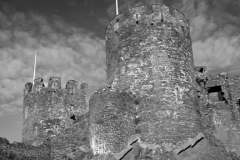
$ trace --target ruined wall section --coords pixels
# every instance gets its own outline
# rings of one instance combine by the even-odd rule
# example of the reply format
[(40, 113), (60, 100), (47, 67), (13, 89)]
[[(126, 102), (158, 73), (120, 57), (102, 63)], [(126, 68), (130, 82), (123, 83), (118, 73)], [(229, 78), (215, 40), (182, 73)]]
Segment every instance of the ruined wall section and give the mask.
[(128, 12), (117, 16), (112, 20), (106, 31), (107, 71), (107, 76), (108, 84), (117, 89), (134, 93), (151, 101), (151, 105), (144, 104), (140, 104), (137, 111), (138, 115), (141, 120), (138, 125), (140, 129), (142, 139), (150, 143), (160, 143), (164, 141), (168, 143), (174, 144), (187, 138), (196, 136), (198, 131), (197, 126), (194, 100), (196, 96), (195, 89), (195, 81), (193, 65), (193, 56), (188, 22), (182, 13), (177, 10), (170, 10), (167, 6), (160, 5), (152, 5), (152, 13), (148, 14), (143, 6), (131, 8)]
[(7, 139), (3, 138), (0, 137), (0, 159), (14, 159), (18, 160), (35, 159), (47, 160), (51, 159), (51, 155), (50, 150), (51, 152), (51, 147), (49, 143), (49, 141), (45, 141), (42, 146), (35, 146), (29, 145), (22, 143), (15, 142), (13, 143), (9, 143), (9, 141)]
[(110, 86), (99, 89), (91, 97), (89, 102), (90, 124), (90, 128), (91, 146), (93, 150), (94, 154), (117, 153), (119, 152), (127, 146), (127, 141), (130, 136), (135, 134), (136, 130), (136, 110), (135, 103), (131, 96), (127, 93), (112, 89)]
[(231, 104), (233, 105), (233, 109), (236, 114), (237, 112), (236, 117), (239, 117), (240, 120), (240, 76), (232, 76), (230, 77), (229, 78), (229, 88), (232, 102), (231, 100)]
[(203, 132), (213, 135), (213, 137), (221, 142), (228, 151), (235, 152), (239, 157), (240, 153), (240, 124), (239, 120), (240, 118), (239, 113), (240, 113), (237, 107), (238, 102), (237, 98), (239, 95), (239, 76), (235, 76), (233, 77), (228, 75), (227, 73), (223, 72), (219, 74), (208, 74), (205, 66), (199, 66), (195, 67), (196, 75), (196, 81), (198, 85), (198, 95), (200, 107), (201, 119), (201, 124), (203, 127)]
[[(205, 103), (215, 104), (220, 103), (224, 103), (228, 105), (229, 105), (229, 109), (234, 113), (232, 114), (238, 114), (238, 105), (239, 89), (238, 85), (239, 83), (239, 76), (230, 76), (225, 72), (224, 72), (217, 74), (208, 74), (205, 66), (198, 66), (193, 68), (195, 68), (195, 75), (196, 83), (198, 84), (197, 89), (199, 93), (201, 92), (202, 97), (204, 94)], [(239, 116), (235, 115), (232, 116), (238, 117)]]
[[(27, 83), (25, 86), (24, 107), (23, 112), (23, 130), (22, 134), (23, 138), (22, 140), (24, 143), (31, 144), (36, 146), (41, 144), (45, 139), (57, 136), (68, 134), (68, 130), (75, 127), (74, 126), (75, 121), (79, 115), (80, 116), (85, 113), (87, 108), (86, 103), (86, 95), (87, 84), (83, 83), (79, 89), (78, 86), (78, 82), (73, 80), (69, 80), (66, 85), (66, 89), (61, 89), (61, 79), (58, 77), (50, 77), (47, 88), (44, 86), (43, 79), (39, 78), (34, 81), (34, 85), (33, 88), (31, 83)], [(80, 129), (75, 132), (81, 133), (83, 131)]]

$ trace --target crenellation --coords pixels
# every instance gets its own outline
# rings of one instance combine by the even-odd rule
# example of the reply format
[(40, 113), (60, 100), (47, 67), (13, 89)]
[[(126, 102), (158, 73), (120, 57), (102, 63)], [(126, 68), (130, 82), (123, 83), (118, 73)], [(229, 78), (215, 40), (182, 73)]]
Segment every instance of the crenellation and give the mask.
[(66, 85), (66, 87), (67, 93), (72, 95), (77, 93), (78, 89), (78, 81), (73, 80), (69, 80)]
[(124, 13), (117, 15), (106, 29), (106, 48), (107, 84), (93, 93), (87, 102), (87, 95), (88, 83), (78, 85), (78, 81), (69, 80), (65, 87), (61, 87), (61, 77), (49, 77), (48, 87), (44, 87), (43, 78), (34, 79), (34, 86), (29, 82), (25, 85), (24, 94), (22, 142), (10, 144), (7, 140), (0, 138), (0, 160), (2, 154), (21, 157), (23, 159), (79, 159), (89, 160), (104, 159), (108, 160), (133, 159), (209, 159), (210, 156), (220, 160), (233, 159), (239, 159), (236, 155), (240, 156), (240, 76), (230, 76), (224, 72), (217, 74), (209, 74), (205, 66), (194, 66), (189, 24), (184, 15), (179, 10), (171, 10), (166, 5), (154, 4), (150, 8), (142, 6), (130, 8)]
[[(46, 139), (66, 134), (68, 133), (68, 130), (74, 127), (74, 122), (79, 115), (85, 114), (86, 104), (86, 98), (87, 84), (85, 83), (81, 84), (81, 89), (78, 89), (78, 82), (74, 80), (69, 80), (66, 85), (66, 89), (61, 89), (61, 81), (60, 77), (51, 77), (49, 80), (48, 87), (43, 87), (37, 92), (30, 92), (26, 95), (24, 99), (23, 138), (23, 143), (31, 144), (37, 146), (41, 145), (45, 139)], [(37, 80), (36, 86), (43, 84), (43, 80), (41, 78)]]
[(59, 77), (50, 77), (49, 81), (48, 82), (48, 88), (55, 89), (61, 89), (61, 78)]
[(131, 16), (136, 14), (140, 14), (140, 15), (146, 12), (146, 10), (145, 6), (141, 6), (143, 5), (139, 6), (138, 6), (130, 8), (129, 9), (127, 13), (125, 13), (123, 14), (130, 15)]
[(33, 92), (35, 93), (39, 93), (41, 90), (41, 89), (45, 87), (43, 80), (43, 78), (38, 78), (34, 80)]
[(31, 92), (33, 88), (33, 84), (30, 82), (29, 82), (25, 84), (24, 95), (24, 97)]
[(111, 33), (113, 37), (114, 35), (118, 37), (120, 33), (125, 31), (124, 28), (128, 27), (128, 29), (132, 28), (129, 26), (135, 26), (138, 31), (140, 31), (140, 25), (142, 29), (146, 25), (152, 26), (150, 25), (156, 24), (160, 25), (160, 26), (166, 23), (170, 23), (177, 31), (182, 33), (182, 34), (189, 31), (189, 23), (181, 12), (177, 10), (172, 11), (169, 11), (169, 7), (162, 5), (157, 4), (153, 4), (152, 7), (152, 11), (150, 15), (147, 14), (144, 6), (140, 6), (132, 8), (131, 8), (125, 13), (120, 14), (115, 17), (111, 22), (111, 25), (107, 27), (106, 32), (106, 41), (110, 36)]
[(80, 89), (82, 93), (87, 93), (88, 85), (87, 83), (81, 83), (80, 85)]

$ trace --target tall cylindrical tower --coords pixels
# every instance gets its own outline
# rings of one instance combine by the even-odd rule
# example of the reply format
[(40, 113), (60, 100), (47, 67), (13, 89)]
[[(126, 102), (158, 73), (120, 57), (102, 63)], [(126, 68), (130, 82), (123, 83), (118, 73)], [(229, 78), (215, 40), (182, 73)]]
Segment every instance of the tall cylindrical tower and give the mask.
[(110, 25), (106, 30), (106, 54), (107, 76), (108, 84), (117, 89), (139, 94), (143, 101), (138, 105), (137, 110), (139, 122), (137, 127), (142, 139), (150, 143), (160, 143), (164, 142), (173, 144), (186, 139), (197, 135), (197, 127), (195, 107), (194, 101), (196, 94), (194, 90), (195, 81), (194, 76), (192, 47), (191, 42), (189, 24), (184, 15), (177, 10), (171, 10), (163, 5), (157, 4), (152, 6), (152, 11), (149, 15), (143, 6), (135, 7), (128, 10), (128, 12), (117, 16), (112, 20)]

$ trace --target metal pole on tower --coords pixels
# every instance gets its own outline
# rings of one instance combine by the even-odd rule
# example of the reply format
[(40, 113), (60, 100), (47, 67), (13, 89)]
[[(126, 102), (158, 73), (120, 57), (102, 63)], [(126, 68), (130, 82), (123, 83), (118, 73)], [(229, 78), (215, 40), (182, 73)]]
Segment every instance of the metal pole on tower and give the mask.
[(116, 15), (118, 15), (118, 0), (116, 0)]
[(36, 68), (37, 54), (37, 50), (35, 53), (35, 60), (34, 67), (33, 80), (33, 86), (34, 84), (35, 76)]

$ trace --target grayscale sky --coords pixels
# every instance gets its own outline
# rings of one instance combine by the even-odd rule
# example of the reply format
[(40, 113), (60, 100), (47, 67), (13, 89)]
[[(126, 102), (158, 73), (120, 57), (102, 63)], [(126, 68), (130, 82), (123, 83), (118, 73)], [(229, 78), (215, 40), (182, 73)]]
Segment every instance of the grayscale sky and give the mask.
[[(31, 82), (33, 74), (34, 52), (38, 50), (38, 60), (36, 74), (37, 77), (43, 77), (46, 84), (50, 76), (58, 76), (62, 78), (62, 86), (65, 86), (68, 79), (74, 79), (80, 82), (87, 82), (89, 85), (88, 97), (98, 88), (106, 84), (105, 47), (104, 35), (105, 29), (109, 22), (115, 15), (115, 0), (0, 0), (0, 137), (6, 137), (10, 142), (17, 141), (21, 142), (22, 122), (23, 92), (24, 86), (27, 82)], [(240, 0), (119, 0), (119, 13), (128, 8), (138, 5), (145, 5), (149, 7), (151, 3), (161, 3), (179, 10), (185, 14), (190, 23), (195, 65), (206, 65), (211, 73), (218, 73), (222, 71), (232, 74), (240, 74)]]

